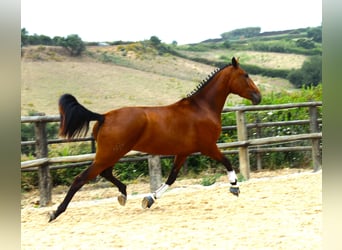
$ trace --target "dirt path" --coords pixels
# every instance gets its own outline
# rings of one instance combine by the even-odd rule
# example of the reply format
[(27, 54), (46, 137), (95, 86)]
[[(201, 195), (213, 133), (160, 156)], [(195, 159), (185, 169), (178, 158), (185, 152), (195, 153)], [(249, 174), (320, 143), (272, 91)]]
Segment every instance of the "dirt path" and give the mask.
[[(125, 207), (121, 207), (116, 200), (117, 191), (113, 188), (104, 188), (97, 190), (83, 190), (76, 194), (67, 211), (52, 223), (47, 223), (48, 219), (47, 213), (55, 209), (56, 205), (46, 208), (36, 208), (29, 201), (33, 199), (28, 197), (22, 200), (21, 221), (21, 249), (167, 249), (317, 249), (321, 249), (322, 235), (322, 172), (314, 173), (303, 169), (300, 173), (288, 173), (280, 172), (278, 176), (262, 177), (255, 173), (250, 180), (241, 184), (241, 195), (237, 198), (228, 193), (229, 186), (225, 178), (208, 187), (180, 181), (148, 210), (141, 209), (142, 191), (148, 192), (148, 183), (141, 186), (129, 185), (129, 193), (140, 193), (129, 196)], [(53, 198), (58, 204), (65, 194), (54, 194)], [(94, 197), (103, 197), (104, 192), (109, 198), (94, 200)]]

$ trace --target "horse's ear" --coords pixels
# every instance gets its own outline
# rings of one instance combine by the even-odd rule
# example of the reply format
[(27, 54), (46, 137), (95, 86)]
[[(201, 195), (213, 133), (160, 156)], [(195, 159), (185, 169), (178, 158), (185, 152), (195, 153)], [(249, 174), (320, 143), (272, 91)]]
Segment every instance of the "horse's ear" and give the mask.
[(232, 59), (232, 64), (236, 69), (239, 65), (238, 60), (234, 57)]

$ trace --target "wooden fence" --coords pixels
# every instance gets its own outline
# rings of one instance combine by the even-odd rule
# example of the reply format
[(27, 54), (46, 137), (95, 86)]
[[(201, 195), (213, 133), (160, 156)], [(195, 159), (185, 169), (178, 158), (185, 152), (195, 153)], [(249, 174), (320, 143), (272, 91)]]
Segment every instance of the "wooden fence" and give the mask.
[[(322, 132), (320, 132), (320, 127), (322, 120), (318, 115), (318, 107), (322, 106), (322, 102), (307, 102), (303, 103), (272, 105), (244, 106), (225, 108), (222, 113), (231, 112), (236, 112), (236, 126), (230, 126), (222, 127), (222, 131), (232, 130), (237, 129), (238, 141), (227, 143), (217, 143), (218, 147), (222, 150), (230, 148), (238, 148), (238, 150), (232, 150), (224, 151), (224, 153), (239, 153), (239, 168), (241, 173), (246, 180), (250, 177), (250, 163), (249, 156), (251, 152), (256, 154), (257, 169), (262, 169), (261, 162), (262, 154), (268, 152), (302, 151), (309, 150), (312, 152), (312, 163), (314, 171), (321, 169), (321, 146)], [(70, 167), (80, 164), (89, 163), (94, 159), (95, 153), (72, 156), (56, 157), (48, 157), (48, 144), (65, 143), (77, 141), (91, 141), (93, 152), (95, 152), (95, 143), (91, 137), (70, 140), (58, 139), (47, 139), (46, 124), (52, 122), (59, 122), (60, 116), (49, 116), (39, 115), (37, 116), (21, 116), (21, 123), (34, 123), (35, 131), (35, 141), (22, 141), (20, 145), (35, 145), (36, 151), (36, 159), (21, 162), (21, 171), (38, 171), (39, 180), (40, 202), (40, 206), (45, 206), (51, 202), (51, 198), (52, 182), (50, 172), (51, 169)], [(308, 108), (308, 120), (298, 120), (267, 122), (260, 122), (258, 119), (253, 123), (246, 124), (246, 112), (271, 111), (285, 109), (294, 109), (297, 108)], [(159, 156), (150, 156), (144, 153), (132, 151), (127, 154), (119, 161), (131, 161), (148, 160), (150, 177), (151, 190), (158, 188), (162, 181), (161, 174), (160, 160)], [(279, 126), (304, 125), (309, 123), (310, 129), (310, 133), (260, 138), (260, 128)], [(302, 140), (311, 140), (311, 146), (279, 147), (260, 148), (261, 145), (268, 145), (276, 143), (282, 143), (299, 141)], [(256, 128), (258, 138), (248, 139), (248, 129)]]

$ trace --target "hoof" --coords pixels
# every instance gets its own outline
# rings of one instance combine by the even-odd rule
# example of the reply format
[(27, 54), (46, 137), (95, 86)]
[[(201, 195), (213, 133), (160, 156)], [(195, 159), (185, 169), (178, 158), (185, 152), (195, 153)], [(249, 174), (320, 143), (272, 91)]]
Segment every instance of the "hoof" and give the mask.
[(55, 212), (50, 212), (49, 215), (49, 221), (47, 222), (51, 222), (56, 219), (56, 217)]
[(237, 196), (239, 196), (240, 191), (238, 186), (231, 186), (229, 191), (234, 195)]
[(155, 201), (152, 196), (148, 196), (144, 197), (144, 198), (142, 202), (142, 207), (143, 209), (150, 208), (154, 202)]
[(121, 206), (125, 206), (127, 199), (127, 197), (126, 196), (122, 194), (123, 195), (118, 196), (118, 198), (117, 198), (119, 203)]

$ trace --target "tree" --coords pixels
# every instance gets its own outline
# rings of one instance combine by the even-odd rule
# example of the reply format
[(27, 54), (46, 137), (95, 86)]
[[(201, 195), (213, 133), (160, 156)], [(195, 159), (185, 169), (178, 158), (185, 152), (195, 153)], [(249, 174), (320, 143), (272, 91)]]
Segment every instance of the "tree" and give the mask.
[(21, 31), (21, 46), (29, 45), (28, 44), (29, 40), (27, 39), (29, 38), (28, 35), (28, 31), (24, 28), (22, 28)]
[(35, 33), (34, 35), (28, 36), (28, 44), (31, 45), (39, 45), (43, 44), (41, 42), (41, 37), (37, 34)]
[(254, 37), (260, 34), (261, 28), (259, 27), (248, 27), (246, 28), (236, 29), (228, 32), (222, 33), (221, 36), (224, 40), (234, 40), (242, 38), (247, 38)]
[(28, 35), (28, 31), (24, 28), (22, 28), (21, 31), (21, 46), (30, 45), (53, 45), (53, 41), (49, 36), (43, 35), (38, 35), (36, 34), (32, 35)]
[(302, 69), (295, 70), (290, 72), (288, 76), (289, 81), (297, 87), (308, 86), (316, 86), (320, 83), (322, 83), (322, 57), (320, 56), (313, 56), (308, 60), (304, 62), (301, 68)]
[(71, 56), (79, 56), (85, 49), (85, 45), (81, 38), (76, 34), (71, 34), (73, 35), (69, 35), (61, 41), (61, 45), (69, 51)]
[(225, 42), (224, 40), (223, 47), (227, 49), (231, 47), (231, 42), (230, 44), (229, 40), (226, 40)]
[(52, 40), (53, 44), (53, 45), (57, 46), (61, 46), (64, 40), (64, 38), (59, 36), (55, 36), (55, 38), (54, 36)]
[(307, 33), (307, 37), (312, 39), (314, 41), (320, 43), (322, 42), (322, 26), (314, 28), (310, 28)]
[(302, 86), (303, 82), (303, 72), (300, 70), (295, 70), (291, 71), (288, 75), (288, 77), (287, 77), (290, 82), (294, 85), (299, 88)]
[(151, 45), (157, 48), (161, 43), (161, 40), (156, 36), (152, 36), (151, 35), (150, 40)]
[(322, 57), (320, 56), (314, 56), (310, 58), (310, 60), (304, 62), (302, 68), (301, 68), (304, 74), (304, 83), (306, 86), (310, 86), (311, 85), (316, 86), (320, 83), (322, 82)]
[(40, 35), (38, 36), (39, 44), (44, 45), (52, 45), (53, 43), (52, 39), (48, 36), (44, 35)]

